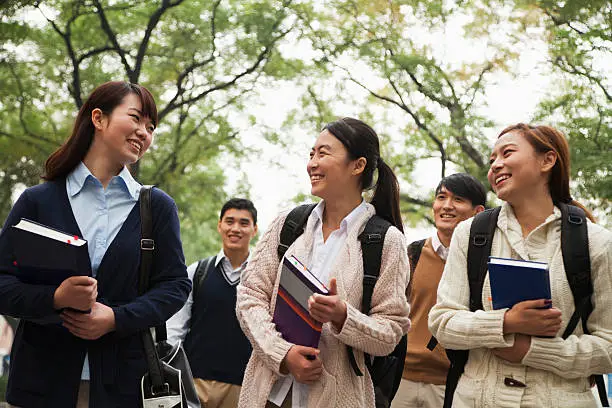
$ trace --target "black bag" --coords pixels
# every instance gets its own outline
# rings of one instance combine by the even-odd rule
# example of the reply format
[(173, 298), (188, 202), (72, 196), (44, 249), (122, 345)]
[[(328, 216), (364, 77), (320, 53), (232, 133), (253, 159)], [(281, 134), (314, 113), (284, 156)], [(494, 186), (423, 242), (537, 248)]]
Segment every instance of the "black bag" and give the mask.
[[(376, 408), (388, 408), (399, 387), (401, 381), (407, 348), (407, 338), (405, 334), (391, 354), (384, 356), (377, 356), (373, 358), (365, 353), (364, 359), (374, 385), (376, 404)], [(379, 216), (374, 215), (367, 223), (363, 232), (359, 235), (363, 256), (364, 271), (363, 282), (363, 290), (361, 310), (363, 314), (369, 314), (372, 296), (375, 285), (380, 273), (380, 266), (385, 235), (391, 224)], [(306, 204), (294, 208), (288, 215), (285, 221), (280, 234), (280, 242), (277, 250), (279, 262), (289, 247), (303, 232), (309, 216), (316, 204)], [(351, 347), (347, 346), (350, 364), (357, 376), (364, 376), (357, 364)]]
[[(167, 336), (165, 323), (155, 328), (156, 335), (154, 340), (150, 329), (142, 332), (142, 339), (148, 367), (148, 371), (141, 380), (141, 408), (201, 408), (198, 396), (193, 382), (193, 378), (186, 354), (183, 349), (182, 344), (178, 343), (172, 347), (166, 341)], [(153, 186), (143, 186), (140, 192), (141, 236), (141, 258), (139, 282), (139, 294), (143, 294), (147, 291), (149, 284), (149, 272), (152, 264), (153, 252), (155, 245), (152, 233), (151, 190)]]
[[(561, 246), (565, 272), (574, 298), (575, 310), (562, 336), (563, 340), (571, 335), (577, 326), (579, 320), (582, 320), (583, 333), (588, 334), (587, 321), (592, 309), (591, 296), (593, 292), (588, 243), (587, 221), (583, 210), (575, 206), (564, 204), (557, 204), (561, 211), (562, 226), (561, 231)], [(475, 216), (471, 226), (467, 260), (470, 291), (470, 311), (483, 310), (482, 299), (482, 290), (487, 270), (487, 261), (490, 254), (493, 237), (501, 207), (497, 207), (480, 213)], [(450, 408), (459, 379), (462, 374), (469, 355), (469, 350), (452, 350), (446, 349), (451, 365), (447, 375), (444, 408)], [(597, 385), (599, 396), (603, 407), (609, 407), (604, 381), (602, 375), (593, 375), (593, 379)], [(435, 348), (437, 341), (433, 336), (427, 347), (431, 350)]]

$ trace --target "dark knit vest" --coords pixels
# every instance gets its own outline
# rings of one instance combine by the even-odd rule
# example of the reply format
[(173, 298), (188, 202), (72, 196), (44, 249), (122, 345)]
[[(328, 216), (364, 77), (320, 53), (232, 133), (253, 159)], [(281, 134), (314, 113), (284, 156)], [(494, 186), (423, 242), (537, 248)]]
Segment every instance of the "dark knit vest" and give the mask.
[(231, 285), (226, 279), (221, 270), (221, 262), (217, 268), (213, 266), (197, 290), (197, 297), (192, 306), (190, 329), (185, 339), (184, 347), (193, 373), (193, 377), (208, 380), (213, 380), (238, 385), (242, 384), (245, 369), (251, 354), (251, 345), (241, 330), (235, 314), (236, 300), (236, 285)]

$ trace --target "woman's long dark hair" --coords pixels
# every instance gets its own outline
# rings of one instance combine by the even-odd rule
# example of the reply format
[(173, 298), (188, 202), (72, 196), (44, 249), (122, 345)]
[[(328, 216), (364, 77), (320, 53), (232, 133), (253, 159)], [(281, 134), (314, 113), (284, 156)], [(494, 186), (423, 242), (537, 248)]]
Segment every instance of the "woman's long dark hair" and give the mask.
[(378, 169), (378, 178), (371, 203), (375, 208), (377, 214), (388, 221), (403, 232), (403, 226), (401, 218), (399, 203), (399, 184), (393, 171), (383, 160), (380, 156), (379, 141), (377, 134), (370, 126), (357, 119), (346, 117), (325, 125), (323, 130), (327, 130), (341, 142), (347, 150), (351, 161), (362, 157), (366, 158), (366, 166), (361, 177), (361, 188), (364, 190), (372, 187), (374, 170)]
[(141, 102), (143, 115), (149, 117), (155, 127), (157, 123), (157, 108), (153, 97), (147, 89), (140, 85), (119, 81), (111, 81), (98, 86), (90, 95), (80, 109), (76, 118), (71, 136), (53, 153), (46, 160), (43, 178), (49, 181), (65, 177), (83, 160), (93, 140), (95, 128), (91, 119), (92, 111), (98, 107), (105, 115), (110, 115), (115, 108), (122, 103), (123, 99), (129, 94), (134, 94), (138, 96)]

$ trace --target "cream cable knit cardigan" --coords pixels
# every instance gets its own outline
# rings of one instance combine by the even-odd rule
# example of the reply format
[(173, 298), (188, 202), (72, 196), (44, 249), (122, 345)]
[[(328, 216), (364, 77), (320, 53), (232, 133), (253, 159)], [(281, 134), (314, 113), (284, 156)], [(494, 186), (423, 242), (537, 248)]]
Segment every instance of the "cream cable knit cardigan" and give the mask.
[[(588, 222), (589, 245), (594, 293), (592, 298), (594, 309), (587, 322), (591, 335), (584, 335), (580, 323), (572, 336), (565, 340), (560, 337), (574, 310), (573, 296), (567, 281), (561, 254), (560, 237), (561, 221), (558, 209), (524, 239), (520, 227), (509, 204), (504, 204), (499, 217), (490, 255), (546, 262), (549, 266), (553, 305), (562, 311), (562, 327), (557, 337), (551, 339), (532, 337), (530, 349), (520, 364), (512, 364), (496, 357), (489, 350), (493, 348), (512, 346), (515, 335), (503, 335), (503, 316), (507, 309), (491, 310), (489, 280), (487, 275), (484, 285), (482, 299), (485, 310), (472, 313), (469, 309), (469, 287), (467, 273), (467, 252), (471, 219), (461, 223), (456, 229), (452, 239), (449, 257), (438, 290), (438, 299), (429, 316), (429, 328), (444, 347), (452, 349), (470, 349), (469, 359), (458, 385), (452, 407), (570, 407), (581, 408), (598, 406), (589, 387), (588, 377), (592, 374), (612, 372), (612, 232)], [(504, 384), (506, 376), (527, 384), (525, 388), (511, 387)]]
[[(409, 307), (405, 296), (405, 292), (409, 271), (405, 238), (397, 228), (391, 227), (387, 232), (383, 250), (380, 277), (373, 292), (371, 313), (368, 317), (359, 311), (361, 302), (363, 269), (361, 247), (357, 237), (375, 211), (373, 205), (367, 204), (367, 208), (349, 231), (345, 246), (337, 256), (329, 278), (336, 277), (339, 295), (347, 302), (347, 319), (340, 333), (329, 324), (324, 324), (320, 344), (323, 373), (320, 379), (310, 387), (308, 407), (345, 408), (356, 407), (374, 407), (373, 387), (360, 350), (373, 355), (385, 355), (390, 353), (409, 328)], [(275, 329), (272, 318), (279, 283), (280, 271), (277, 255), (279, 236), (286, 214), (275, 219), (269, 229), (259, 241), (237, 289), (237, 316), (243, 330), (253, 346), (253, 352), (246, 369), (240, 396), (239, 407), (246, 408), (264, 407), (273, 384), (281, 375), (279, 371), (281, 362), (292, 344), (284, 340)], [(309, 218), (304, 232), (287, 251), (287, 256), (294, 255), (309, 265), (314, 231), (313, 217)], [(349, 363), (346, 345), (353, 347), (358, 365), (364, 373), (363, 377), (356, 377)]]

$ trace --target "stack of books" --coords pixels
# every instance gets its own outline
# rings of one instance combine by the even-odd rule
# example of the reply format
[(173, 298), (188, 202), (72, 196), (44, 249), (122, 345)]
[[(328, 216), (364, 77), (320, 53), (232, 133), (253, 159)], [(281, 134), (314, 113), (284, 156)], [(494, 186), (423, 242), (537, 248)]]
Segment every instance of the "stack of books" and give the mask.
[(276, 328), (282, 335), (284, 339), (292, 343), (317, 349), (321, 335), (322, 324), (311, 317), (308, 308), (308, 298), (316, 293), (324, 295), (328, 295), (330, 291), (294, 256), (283, 258), (280, 282), (273, 318)]

